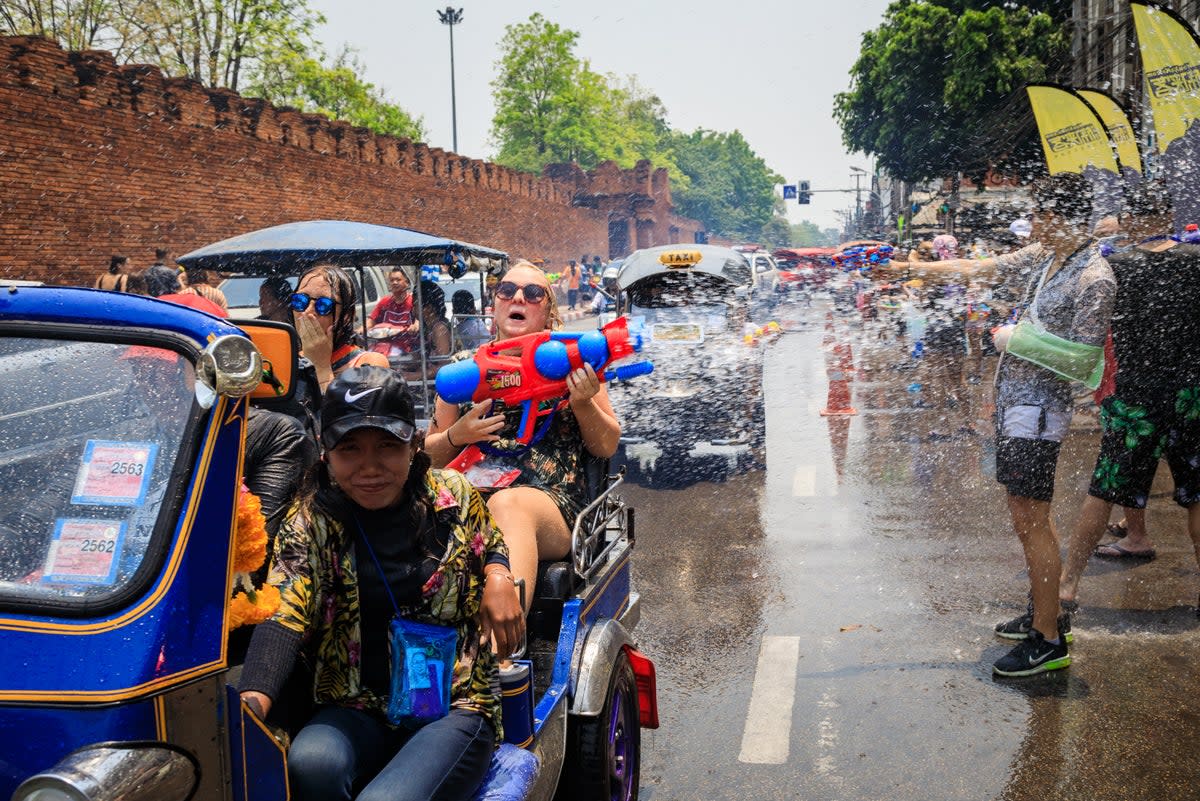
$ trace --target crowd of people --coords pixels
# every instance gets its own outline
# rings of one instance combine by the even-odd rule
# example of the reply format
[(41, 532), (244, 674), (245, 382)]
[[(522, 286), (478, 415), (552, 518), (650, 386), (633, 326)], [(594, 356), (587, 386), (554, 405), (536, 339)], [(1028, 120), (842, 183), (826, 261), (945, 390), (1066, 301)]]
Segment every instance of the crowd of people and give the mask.
[[(1077, 611), (1080, 579), (1089, 558), (1147, 559), (1155, 554), (1144, 529), (1144, 512), (1159, 459), (1166, 459), (1175, 483), (1174, 500), (1188, 510), (1188, 529), (1200, 562), (1200, 315), (1200, 246), (1162, 233), (1170, 204), (1161, 188), (1149, 183), (1130, 193), (1123, 215), (1096, 219), (1087, 185), (1073, 176), (1060, 176), (1034, 185), (1034, 218), (1014, 222), (1010, 231), (1030, 243), (1003, 255), (972, 259), (956, 258), (956, 244), (945, 239), (877, 271), (912, 298), (924, 298), (929, 312), (921, 336), (925, 354), (949, 347), (958, 366), (946, 375), (928, 376), (952, 388), (962, 380), (961, 358), (971, 346), (971, 311), (989, 305), (988, 340), (1001, 353), (994, 390), (997, 481), (1005, 487), (1012, 524), (1023, 548), (1031, 582), (1027, 612), (995, 626), (997, 636), (1021, 641), (993, 666), (1001, 676), (1026, 676), (1069, 666), (1072, 616)], [(1074, 413), (1073, 383), (1097, 389), (1103, 432), (1087, 497), (1066, 540), (1065, 560), (1051, 514), (1058, 454)], [(1108, 524), (1113, 504), (1125, 508), (1121, 524)], [(950, 336), (936, 337), (935, 326), (950, 327)], [(936, 418), (955, 403), (935, 405)], [(1113, 543), (1099, 544), (1107, 531), (1117, 537)]]
[[(494, 327), (484, 325), (469, 291), (454, 293), (458, 332), (452, 331), (443, 290), (434, 281), (420, 281), (421, 304), (415, 308), (408, 275), (398, 267), (389, 274), (390, 295), (379, 302), (360, 332), (355, 282), (346, 271), (332, 264), (314, 264), (293, 284), (285, 277), (268, 278), (259, 286), (260, 318), (293, 324), (300, 338), (303, 371), (313, 377), (307, 412), (296, 417), (252, 408), (248, 425), (244, 482), (261, 498), (271, 544), (268, 581), (280, 591), (280, 607), (248, 637), (235, 634), (230, 653), (245, 656), (239, 689), (247, 706), (262, 718), (294, 724), (288, 762), (290, 786), (298, 799), (467, 799), (481, 784), (502, 735), (498, 675), (523, 639), (525, 619), (517, 587), (524, 585), (526, 606), (533, 597), (539, 560), (565, 558), (575, 517), (588, 501), (584, 461), (613, 455), (621, 432), (603, 386), (590, 364), (567, 376), (568, 396), (543, 405), (550, 422), (528, 446), (517, 442), (520, 409), (439, 402), (428, 432), (420, 430), (408, 382), (423, 373), (403, 358), (423, 349), (427, 377), (451, 355), (452, 340), (466, 347), (555, 328), (561, 324), (554, 289), (545, 271), (518, 260), (493, 287)], [(138, 271), (116, 256), (96, 287), (141, 293), (228, 317), (217, 274), (157, 265)], [(398, 682), (397, 653), (407, 662), (431, 626), (454, 643), (441, 662), (429, 661), (429, 683), (447, 682), (447, 697), (422, 695), (416, 708), (397, 709), (400, 699), (415, 697)], [(515, 472), (504, 488), (474, 487), (458, 472), (444, 469), (466, 448), (482, 448)], [(312, 672), (305, 699), (315, 711), (300, 722), (288, 715), (286, 684), (301, 662)]]

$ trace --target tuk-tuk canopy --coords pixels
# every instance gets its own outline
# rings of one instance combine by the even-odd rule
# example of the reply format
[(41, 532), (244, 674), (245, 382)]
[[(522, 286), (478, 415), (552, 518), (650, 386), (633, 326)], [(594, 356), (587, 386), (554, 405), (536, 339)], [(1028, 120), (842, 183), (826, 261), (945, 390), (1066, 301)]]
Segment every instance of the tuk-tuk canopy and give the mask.
[(736, 285), (749, 285), (752, 280), (751, 266), (743, 254), (730, 248), (711, 245), (676, 244), (649, 248), (636, 251), (624, 260), (616, 281), (622, 290), (628, 290), (633, 284), (648, 278), (673, 274), (702, 273), (726, 280)]
[(508, 254), (490, 248), (402, 228), (350, 221), (317, 220), (283, 224), (243, 234), (197, 249), (179, 258), (178, 262), (186, 268), (203, 268), (250, 274), (297, 273), (317, 262), (329, 262), (342, 266), (388, 265), (415, 266), (428, 264), (451, 265), (461, 261), (462, 267), (499, 273), (507, 262)]

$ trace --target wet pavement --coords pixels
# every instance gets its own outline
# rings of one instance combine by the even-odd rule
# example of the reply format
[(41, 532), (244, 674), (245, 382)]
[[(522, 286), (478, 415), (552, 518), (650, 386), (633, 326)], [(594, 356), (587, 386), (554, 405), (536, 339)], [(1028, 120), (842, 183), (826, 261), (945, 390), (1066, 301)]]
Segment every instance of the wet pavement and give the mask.
[[(1200, 764), (1190, 737), (1197, 731), (1200, 681), (1193, 663), (1200, 637), (1195, 609), (1200, 580), (1181, 510), (1169, 499), (1170, 477), (1160, 471), (1147, 517), (1159, 558), (1134, 565), (1093, 560), (1083, 581), (1070, 669), (1025, 679), (994, 680), (990, 665), (1014, 643), (993, 637), (992, 626), (1023, 609), (1028, 581), (994, 470), (987, 394), (995, 359), (983, 360), (984, 380), (975, 385), (948, 381), (946, 366), (924, 360), (906, 370), (906, 345), (891, 340), (891, 327), (837, 320), (833, 342), (850, 344), (857, 369), (852, 389), (855, 417), (821, 417), (827, 402), (827, 359), (833, 351), (824, 325), (828, 302), (818, 298), (811, 309), (781, 308), (776, 314), (789, 331), (765, 346), (766, 468), (663, 489), (644, 476), (624, 493), (637, 512), (636, 582), (644, 600), (638, 640), (657, 663), (661, 729), (643, 732), (642, 799), (670, 799), (1180, 799), (1200, 796)], [(1099, 434), (1083, 417), (1061, 451), (1055, 507), (1060, 534), (1068, 531), (1086, 489)]]

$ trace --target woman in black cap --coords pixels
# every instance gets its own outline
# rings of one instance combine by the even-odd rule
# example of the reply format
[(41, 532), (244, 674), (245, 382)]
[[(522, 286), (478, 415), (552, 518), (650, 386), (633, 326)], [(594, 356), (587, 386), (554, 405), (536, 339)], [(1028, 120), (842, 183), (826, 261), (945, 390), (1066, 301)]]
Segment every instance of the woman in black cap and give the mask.
[[(328, 386), (321, 408), (323, 453), (278, 534), (269, 580), (281, 593), (281, 607), (255, 631), (241, 677), (242, 697), (255, 712), (265, 717), (291, 670), (303, 642), (313, 649), (315, 716), (297, 733), (288, 755), (290, 784), (297, 799), (467, 799), (483, 780), (502, 732), (495, 655), (479, 643), (491, 633), (504, 655), (516, 648), (524, 625), (502, 537), (482, 499), (460, 474), (431, 469), (415, 424), (412, 400), (403, 381), (389, 370), (370, 366), (348, 369)], [(452, 634), (454, 645), (442, 662), (394, 633), (415, 622)], [(397, 705), (405, 699), (434, 708), (427, 723)], [(415, 672), (423, 684), (400, 685)], [(390, 662), (401, 653), (403, 665)]]

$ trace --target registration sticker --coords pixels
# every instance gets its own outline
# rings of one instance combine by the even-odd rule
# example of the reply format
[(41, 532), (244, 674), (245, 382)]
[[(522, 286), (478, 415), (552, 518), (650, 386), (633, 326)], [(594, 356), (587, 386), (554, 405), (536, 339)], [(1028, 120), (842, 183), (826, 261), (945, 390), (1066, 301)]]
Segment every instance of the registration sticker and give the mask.
[(683, 343), (702, 343), (704, 339), (702, 325), (691, 323), (661, 323), (652, 325), (651, 332), (651, 339), (655, 341), (661, 341)]
[(136, 506), (142, 505), (145, 499), (158, 448), (156, 443), (120, 442), (88, 440), (71, 499), (73, 504)]
[(41, 580), (46, 583), (62, 583), (113, 584), (116, 579), (118, 565), (127, 525), (124, 521), (106, 521), (71, 519), (57, 519)]

